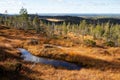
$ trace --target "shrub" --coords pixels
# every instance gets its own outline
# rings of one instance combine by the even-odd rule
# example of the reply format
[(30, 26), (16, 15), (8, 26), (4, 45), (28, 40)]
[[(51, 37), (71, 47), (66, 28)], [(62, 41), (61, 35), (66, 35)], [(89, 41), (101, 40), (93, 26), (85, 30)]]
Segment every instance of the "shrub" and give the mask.
[(40, 42), (36, 39), (33, 39), (33, 38), (26, 43), (29, 45), (38, 45), (39, 43)]
[(52, 38), (55, 39), (60, 39), (60, 36), (56, 35), (53, 35)]
[(84, 40), (84, 44), (88, 46), (92, 46), (92, 47), (96, 46), (96, 42), (92, 40), (86, 39), (88, 40)]
[(115, 45), (116, 44), (112, 41), (108, 41), (104, 43), (106, 46), (114, 47)]

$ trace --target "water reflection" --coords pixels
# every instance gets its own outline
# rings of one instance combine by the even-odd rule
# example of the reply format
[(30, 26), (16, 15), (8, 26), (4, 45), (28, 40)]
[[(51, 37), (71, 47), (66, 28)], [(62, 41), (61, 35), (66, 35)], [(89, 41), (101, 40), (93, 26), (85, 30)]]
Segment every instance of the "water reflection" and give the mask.
[(23, 57), (25, 61), (29, 61), (37, 63), (49, 64), (54, 66), (57, 67), (64, 67), (70, 70), (79, 70), (81, 67), (75, 64), (63, 61), (58, 60), (48, 59), (40, 57), (37, 57), (31, 54), (26, 50), (21, 48), (18, 48), (18, 49), (22, 54), (21, 58), (22, 57)]

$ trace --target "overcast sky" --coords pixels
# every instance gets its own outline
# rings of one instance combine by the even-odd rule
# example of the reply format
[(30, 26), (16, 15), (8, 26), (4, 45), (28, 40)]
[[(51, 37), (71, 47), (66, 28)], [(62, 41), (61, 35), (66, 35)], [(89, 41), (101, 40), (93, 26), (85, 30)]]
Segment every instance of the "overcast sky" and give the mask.
[(120, 0), (0, 0), (0, 13), (5, 13), (5, 11), (6, 9), (9, 14), (14, 14), (19, 13), (19, 11), (22, 7), (27, 8), (29, 14), (30, 13), (118, 13), (116, 14), (120, 13)]

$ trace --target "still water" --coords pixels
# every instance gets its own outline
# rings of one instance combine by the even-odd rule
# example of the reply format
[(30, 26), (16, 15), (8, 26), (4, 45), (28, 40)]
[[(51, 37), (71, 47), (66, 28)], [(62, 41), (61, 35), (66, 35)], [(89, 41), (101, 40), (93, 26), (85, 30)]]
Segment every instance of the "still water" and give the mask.
[(36, 63), (40, 63), (47, 64), (57, 67), (63, 67), (70, 70), (78, 70), (82, 67), (75, 64), (64, 61), (51, 59), (40, 57), (35, 56), (30, 53), (26, 50), (22, 48), (18, 48), (18, 50), (22, 53), (21, 58), (22, 56), (25, 61), (30, 61)]

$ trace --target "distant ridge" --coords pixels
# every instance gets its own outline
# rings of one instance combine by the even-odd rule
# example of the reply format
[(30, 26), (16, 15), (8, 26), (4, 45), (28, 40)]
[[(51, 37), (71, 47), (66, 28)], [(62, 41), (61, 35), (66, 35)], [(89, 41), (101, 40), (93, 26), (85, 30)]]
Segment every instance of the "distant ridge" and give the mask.
[(83, 17), (69, 16), (39, 16), (39, 18), (43, 20), (44, 19), (44, 21), (48, 23), (49, 22), (45, 21), (46, 20), (49, 18), (54, 19), (60, 19), (65, 21), (63, 22), (74, 24), (79, 24), (80, 22), (80, 21), (84, 20), (89, 24), (99, 24), (97, 23), (102, 24), (108, 22), (110, 22), (110, 24), (120, 24), (120, 18), (116, 18), (106, 17), (101, 18), (97, 17), (99, 18), (95, 18), (85, 17), (87, 18)]
[(0, 16), (4, 15), (0, 13)]
[(83, 14), (79, 13), (81, 14), (71, 13), (42, 13), (37, 15), (42, 16), (71, 16), (82, 17), (86, 16), (87, 17), (91, 17), (102, 16), (106, 17), (104, 16), (109, 17), (120, 17), (120, 14), (91, 14), (93, 13), (89, 14)]
[[(63, 22), (63, 21), (67, 23), (68, 25), (68, 23), (73, 24), (79, 24), (80, 22), (80, 21), (84, 20), (89, 24), (99, 24), (97, 23), (102, 24), (108, 22), (110, 22), (110, 24), (120, 24), (120, 14), (38, 14), (39, 20), (40, 18), (43, 22), (48, 23), (53, 23), (49, 20), (47, 19), (52, 19), (56, 20), (54, 19), (61, 20), (62, 20), (62, 22), (58, 22), (58, 24), (62, 24)], [(32, 19), (37, 15), (35, 14), (29, 14), (29, 18), (30, 16)], [(7, 16), (15, 16), (16, 14), (15, 15), (13, 14), (14, 15), (10, 14), (7, 14)], [(0, 14), (0, 16), (4, 16), (4, 14)]]
[[(67, 16), (80, 17), (98, 17), (102, 16), (103, 17), (116, 18), (120, 18), (120, 14), (108, 14), (110, 13), (106, 14), (91, 14), (93, 13), (88, 14), (84, 13), (86, 14), (83, 14), (79, 13), (81, 14), (77, 13), (41, 13), (39, 14), (36, 15), (40, 16)], [(18, 15), (20, 14), (6, 14), (10, 16)], [(34, 16), (37, 14), (28, 14), (30, 15), (34, 15)], [(0, 13), (0, 16), (5, 14)]]

